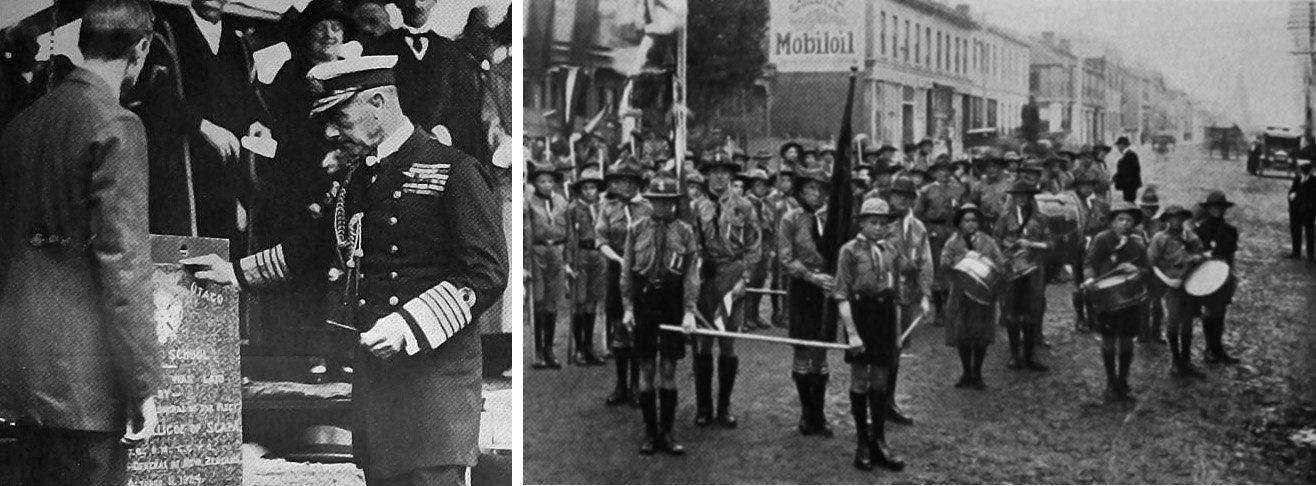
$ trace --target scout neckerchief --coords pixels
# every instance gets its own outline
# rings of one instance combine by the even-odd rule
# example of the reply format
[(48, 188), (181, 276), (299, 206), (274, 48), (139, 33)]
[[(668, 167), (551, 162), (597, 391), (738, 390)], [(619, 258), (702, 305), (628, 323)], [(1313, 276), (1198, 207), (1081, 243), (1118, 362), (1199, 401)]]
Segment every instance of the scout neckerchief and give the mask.
[(886, 284), (887, 289), (893, 288), (893, 283), (891, 273), (884, 270), (885, 263), (881, 247), (885, 245), (886, 241), (882, 240), (873, 241), (869, 239), (862, 233), (856, 236), (860, 240), (868, 243), (871, 258), (874, 260), (874, 269), (876, 274), (880, 276), (885, 276)]

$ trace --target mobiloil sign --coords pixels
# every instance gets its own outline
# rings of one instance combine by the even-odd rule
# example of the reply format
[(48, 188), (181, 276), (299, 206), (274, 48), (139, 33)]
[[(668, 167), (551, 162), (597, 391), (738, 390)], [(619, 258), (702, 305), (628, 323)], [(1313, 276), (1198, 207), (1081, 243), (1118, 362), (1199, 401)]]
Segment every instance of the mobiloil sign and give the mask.
[(860, 60), (860, 34), (864, 19), (863, 1), (859, 0), (773, 0), (771, 11), (770, 57), (780, 71), (845, 71)]

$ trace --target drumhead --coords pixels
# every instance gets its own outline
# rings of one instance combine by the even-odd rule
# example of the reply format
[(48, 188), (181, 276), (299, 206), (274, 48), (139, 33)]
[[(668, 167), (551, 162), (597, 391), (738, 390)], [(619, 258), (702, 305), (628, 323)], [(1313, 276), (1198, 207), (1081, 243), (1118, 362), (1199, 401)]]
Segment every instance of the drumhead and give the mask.
[(1209, 295), (1220, 289), (1228, 278), (1230, 269), (1227, 263), (1221, 260), (1213, 259), (1203, 262), (1190, 272), (1184, 280), (1183, 288), (1190, 295), (1199, 297)]

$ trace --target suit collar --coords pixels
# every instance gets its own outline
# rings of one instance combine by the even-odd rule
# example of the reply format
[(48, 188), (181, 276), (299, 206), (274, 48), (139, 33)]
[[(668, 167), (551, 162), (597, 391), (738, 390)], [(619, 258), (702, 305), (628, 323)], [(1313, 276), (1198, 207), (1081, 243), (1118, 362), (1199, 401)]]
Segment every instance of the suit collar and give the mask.
[(89, 90), (99, 97), (104, 98), (118, 104), (119, 100), (114, 98), (114, 92), (110, 85), (108, 80), (82, 67), (75, 67), (66, 77), (66, 81), (84, 84), (89, 87)]

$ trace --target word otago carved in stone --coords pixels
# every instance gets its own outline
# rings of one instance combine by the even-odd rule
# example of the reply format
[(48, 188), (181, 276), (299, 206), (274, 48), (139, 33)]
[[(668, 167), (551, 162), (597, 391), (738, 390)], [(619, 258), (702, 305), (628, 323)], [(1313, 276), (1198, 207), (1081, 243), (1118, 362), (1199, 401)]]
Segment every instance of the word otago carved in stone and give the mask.
[(188, 244), (194, 254), (214, 253), (228, 255), (226, 245), (215, 240), (154, 236), (153, 245), (170, 247), (175, 251), (153, 251), (157, 259), (153, 276), (153, 294), (156, 305), (156, 323), (168, 383), (156, 395), (159, 424), (152, 439), (130, 454), (130, 484), (137, 486), (241, 485), (241, 401), (239, 349), (238, 297), (235, 289), (199, 283), (181, 266), (167, 258), (176, 258), (178, 245)]

